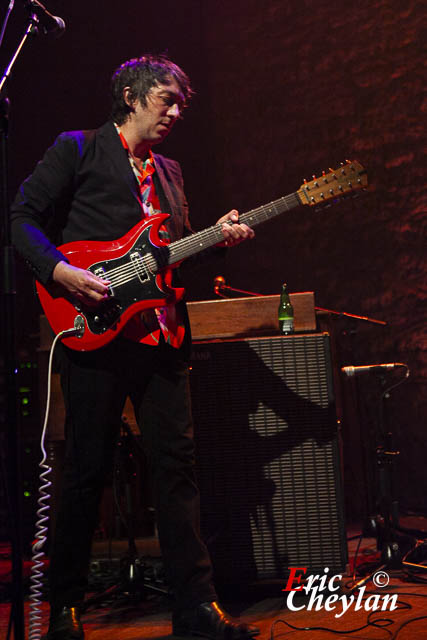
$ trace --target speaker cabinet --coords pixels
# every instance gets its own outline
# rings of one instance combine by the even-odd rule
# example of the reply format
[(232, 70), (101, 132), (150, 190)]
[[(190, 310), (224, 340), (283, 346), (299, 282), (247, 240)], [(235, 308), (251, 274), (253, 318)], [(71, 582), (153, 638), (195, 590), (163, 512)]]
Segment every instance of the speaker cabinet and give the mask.
[(197, 469), (201, 498), (201, 523), (203, 536), (211, 552), (217, 584), (236, 584), (286, 579), (289, 567), (307, 567), (308, 574), (329, 567), (330, 571), (342, 572), (347, 561), (337, 428), (332, 383), (328, 334), (297, 335), (198, 343), (194, 345), (190, 379), (191, 383), (197, 452)]

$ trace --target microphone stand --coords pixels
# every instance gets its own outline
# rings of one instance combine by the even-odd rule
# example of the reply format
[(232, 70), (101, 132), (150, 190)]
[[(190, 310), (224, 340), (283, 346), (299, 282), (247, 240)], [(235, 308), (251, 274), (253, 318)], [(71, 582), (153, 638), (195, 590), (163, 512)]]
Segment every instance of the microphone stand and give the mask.
[(387, 386), (385, 371), (376, 371), (382, 389), (380, 397), (377, 433), (377, 442), (375, 446), (375, 461), (377, 470), (377, 491), (376, 502), (377, 514), (369, 518), (371, 529), (370, 533), (376, 537), (377, 543), (377, 549), (380, 553), (380, 564), (359, 580), (350, 589), (350, 594), (370, 581), (376, 573), (385, 569), (402, 569), (404, 564), (401, 549), (399, 537), (397, 533), (400, 529), (399, 524), (399, 511), (394, 482), (394, 462), (401, 453), (393, 447), (393, 434), (389, 425), (387, 402), (390, 398), (390, 391), (404, 382), (410, 376), (408, 367), (405, 377), (392, 384)]
[[(387, 322), (368, 317), (340, 311), (337, 311), (316, 306), (315, 311), (344, 318), (349, 318), (383, 326), (387, 326)], [(243, 290), (230, 286), (225, 284), (225, 281), (216, 282), (215, 278), (214, 285), (214, 291), (216, 295), (223, 298), (227, 298), (227, 295), (223, 295), (222, 291), (227, 291), (244, 295), (245, 296), (260, 297), (264, 296), (261, 293)]]
[(21, 441), (17, 405), (15, 339), (16, 293), (14, 252), (11, 242), (11, 233), (9, 213), (8, 150), (8, 128), (10, 103), (6, 93), (6, 84), (15, 63), (29, 36), (38, 34), (38, 17), (31, 14), (25, 33), (0, 81), (0, 161), (1, 187), (0, 206), (2, 210), (0, 218), (0, 235), (1, 239), (0, 256), (1, 271), (0, 282), (1, 334), (1, 345), (4, 356), (5, 400), (4, 421), (0, 426), (6, 446), (6, 488), (5, 492), (9, 514), (9, 523), (11, 535), (12, 583), (11, 592), (12, 600), (9, 629), (13, 626), (14, 640), (25, 640), (24, 619), (22, 516), (22, 497), (23, 493), (21, 467), (20, 445)]
[[(121, 425), (121, 431), (116, 447), (113, 487), (116, 506), (127, 531), (128, 541), (128, 548), (125, 556), (121, 561), (121, 568), (118, 581), (110, 586), (100, 594), (94, 595), (84, 601), (82, 611), (86, 612), (91, 608), (116, 595), (128, 596), (135, 604), (139, 598), (143, 599), (150, 592), (163, 595), (169, 595), (169, 590), (165, 585), (161, 586), (158, 580), (156, 585), (145, 575), (145, 566), (138, 556), (138, 551), (135, 540), (134, 521), (135, 510), (132, 498), (132, 479), (136, 476), (135, 469), (131, 462), (135, 463), (138, 459), (142, 465), (146, 462), (143, 451), (127, 422), (123, 415)], [(121, 485), (125, 506), (125, 513), (122, 512), (119, 498), (120, 490), (116, 487)]]
[(346, 312), (337, 311), (329, 309), (319, 307), (315, 307), (315, 310), (324, 313), (331, 315), (335, 315), (340, 317), (349, 318), (374, 324), (385, 326), (387, 325), (387, 322), (368, 317), (364, 316), (360, 316), (355, 314), (351, 314)]

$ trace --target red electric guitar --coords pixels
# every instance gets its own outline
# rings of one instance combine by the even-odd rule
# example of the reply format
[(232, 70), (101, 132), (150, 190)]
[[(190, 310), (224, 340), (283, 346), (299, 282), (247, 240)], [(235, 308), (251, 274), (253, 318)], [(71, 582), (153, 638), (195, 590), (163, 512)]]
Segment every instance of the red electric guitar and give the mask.
[[(221, 225), (215, 225), (183, 239), (168, 244), (159, 238), (159, 227), (167, 220), (168, 214), (157, 214), (141, 221), (120, 239), (111, 242), (89, 241), (72, 242), (58, 247), (72, 265), (85, 269), (110, 281), (110, 297), (94, 308), (87, 307), (63, 293), (55, 294), (54, 286), (46, 288), (37, 281), (36, 286), (41, 303), (51, 326), (56, 334), (74, 328), (74, 335), (63, 338), (64, 344), (75, 350), (88, 351), (104, 346), (117, 336), (132, 316), (148, 308), (160, 307), (183, 298), (184, 290), (171, 287), (172, 269), (185, 259), (223, 240)], [(253, 227), (258, 224), (301, 205), (317, 206), (323, 202), (334, 200), (342, 195), (367, 186), (367, 175), (360, 163), (347, 161), (344, 165), (302, 185), (298, 191), (241, 215), (239, 221)]]

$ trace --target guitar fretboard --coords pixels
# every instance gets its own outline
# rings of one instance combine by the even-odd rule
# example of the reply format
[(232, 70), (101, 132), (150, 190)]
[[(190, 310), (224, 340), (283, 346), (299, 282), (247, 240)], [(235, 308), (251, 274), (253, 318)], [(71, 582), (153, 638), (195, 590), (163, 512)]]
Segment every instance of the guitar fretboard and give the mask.
[[(223, 237), (221, 225), (216, 224), (190, 236), (174, 242), (168, 246), (168, 265), (172, 265), (200, 252), (222, 241)], [(254, 209), (239, 216), (239, 223), (244, 223), (251, 227), (253, 227), (294, 208), (299, 206), (301, 203), (297, 193), (293, 193)]]

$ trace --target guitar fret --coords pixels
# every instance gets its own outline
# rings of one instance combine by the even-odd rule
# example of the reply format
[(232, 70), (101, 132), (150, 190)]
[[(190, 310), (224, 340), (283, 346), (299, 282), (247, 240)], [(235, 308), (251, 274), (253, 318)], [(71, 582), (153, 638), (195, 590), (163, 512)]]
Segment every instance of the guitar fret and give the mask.
[[(171, 265), (214, 245), (222, 241), (223, 238), (221, 225), (214, 225), (206, 229), (193, 235), (177, 241), (169, 245), (169, 255), (168, 264)], [(280, 198), (266, 205), (257, 208), (243, 214), (239, 218), (239, 222), (251, 226), (255, 226), (276, 216), (287, 210), (290, 210), (300, 205), (297, 194), (295, 193), (288, 196)]]
[[(223, 240), (222, 228), (221, 225), (214, 225), (201, 231), (174, 242), (167, 247), (167, 264), (172, 265), (181, 261), (190, 256), (198, 253), (219, 243)], [(300, 205), (297, 194), (291, 194), (247, 212), (240, 215), (239, 222), (253, 227), (278, 215), (287, 210), (290, 210)], [(153, 273), (158, 273), (160, 266), (153, 256), (146, 256), (148, 269)]]

